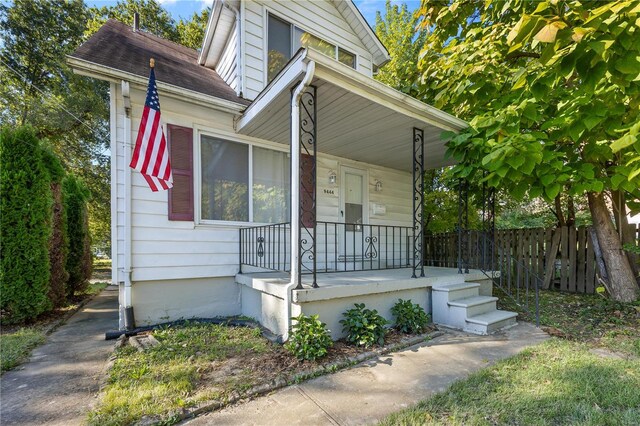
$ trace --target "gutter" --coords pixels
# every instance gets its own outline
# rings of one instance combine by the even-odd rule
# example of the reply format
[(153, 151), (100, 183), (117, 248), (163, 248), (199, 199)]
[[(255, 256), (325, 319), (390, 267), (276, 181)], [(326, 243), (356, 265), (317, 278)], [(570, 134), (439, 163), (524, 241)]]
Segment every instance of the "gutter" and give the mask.
[(300, 166), (300, 100), (302, 95), (310, 84), (314, 76), (315, 70), (315, 62), (311, 61), (307, 65), (305, 74), (302, 80), (293, 91), (291, 102), (291, 169), (292, 173), (291, 182), (291, 256), (290, 279), (289, 283), (285, 287), (284, 299), (285, 311), (285, 316), (284, 320), (285, 328), (282, 338), (283, 342), (288, 340), (291, 327), (291, 314), (292, 290), (299, 285), (299, 262), (300, 220), (300, 176), (299, 172)]

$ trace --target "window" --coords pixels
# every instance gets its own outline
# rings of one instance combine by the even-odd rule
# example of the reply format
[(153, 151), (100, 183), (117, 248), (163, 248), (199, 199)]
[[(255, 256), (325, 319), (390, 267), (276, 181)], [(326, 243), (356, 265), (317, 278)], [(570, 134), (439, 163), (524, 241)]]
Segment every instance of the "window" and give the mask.
[(355, 69), (356, 67), (356, 59), (355, 55), (341, 48), (338, 48), (338, 61)]
[[(244, 222), (277, 223), (288, 221), (289, 216), (290, 184), (290, 164), (287, 153), (203, 135), (201, 141), (201, 220)], [(254, 217), (249, 217), (252, 210)]]
[(287, 153), (257, 147), (253, 147), (253, 221), (263, 223), (280, 223), (288, 221), (290, 200), (290, 162)]
[(268, 80), (270, 81), (281, 71), (284, 66), (296, 51), (302, 47), (314, 49), (355, 69), (356, 67), (356, 55), (309, 33), (287, 22), (269, 14), (268, 17), (268, 41), (267, 39)]

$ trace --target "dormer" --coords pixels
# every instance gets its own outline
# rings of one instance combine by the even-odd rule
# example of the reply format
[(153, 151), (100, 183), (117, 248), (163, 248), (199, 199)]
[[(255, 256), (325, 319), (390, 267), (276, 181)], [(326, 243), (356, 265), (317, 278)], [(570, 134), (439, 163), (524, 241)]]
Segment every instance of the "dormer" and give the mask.
[(213, 69), (242, 97), (253, 100), (301, 47), (314, 49), (337, 61), (352, 67), (368, 77), (372, 77), (374, 66), (379, 67), (389, 60), (389, 54), (351, 0), (325, 0), (311, 1), (215, 0), (205, 36), (199, 60), (200, 65)]

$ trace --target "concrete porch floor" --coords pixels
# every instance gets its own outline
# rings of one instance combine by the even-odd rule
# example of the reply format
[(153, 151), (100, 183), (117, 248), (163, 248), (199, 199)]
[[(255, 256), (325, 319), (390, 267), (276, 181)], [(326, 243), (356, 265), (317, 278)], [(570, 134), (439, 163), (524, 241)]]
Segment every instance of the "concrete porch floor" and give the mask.
[[(319, 288), (312, 288), (312, 276), (308, 274), (302, 274), (302, 281), (303, 289), (294, 291), (294, 302), (304, 302), (351, 296), (362, 294), (377, 293), (422, 287), (430, 287), (436, 284), (441, 285), (453, 284), (472, 281), (479, 281), (488, 280), (485, 274), (478, 270), (472, 270), (468, 273), (459, 274), (457, 268), (425, 267), (425, 277), (411, 278), (412, 268), (389, 269), (381, 270), (346, 271), (327, 273), (318, 273), (316, 279)], [(236, 282), (276, 295), (280, 294), (289, 279), (289, 273), (281, 272), (250, 272), (236, 275)]]

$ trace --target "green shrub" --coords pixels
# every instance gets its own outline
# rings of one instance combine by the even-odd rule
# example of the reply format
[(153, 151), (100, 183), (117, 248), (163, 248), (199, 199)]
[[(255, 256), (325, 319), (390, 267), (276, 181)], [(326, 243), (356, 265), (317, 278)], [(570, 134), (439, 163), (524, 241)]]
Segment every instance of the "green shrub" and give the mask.
[(43, 164), (40, 142), (31, 127), (21, 127), (14, 130), (6, 127), (0, 131), (0, 209), (0, 240), (2, 244), (2, 253), (0, 259), (0, 308), (2, 312), (2, 322), (15, 323), (32, 319), (51, 308), (51, 303), (48, 297), (49, 285), (49, 259), (48, 250), (51, 233), (52, 207), (52, 196), (49, 184), (49, 176)]
[(91, 275), (92, 263), (88, 225), (88, 219), (87, 202), (90, 197), (90, 192), (82, 180), (73, 175), (68, 175), (63, 181), (63, 196), (66, 215), (68, 250), (66, 268), (69, 274), (69, 279), (67, 283), (67, 295), (72, 296), (77, 292), (82, 292), (86, 290)]
[(43, 149), (43, 159), (44, 165), (49, 174), (50, 186), (53, 200), (52, 219), (52, 232), (49, 244), (50, 278), (49, 279), (49, 291), (48, 296), (52, 303), (53, 307), (60, 307), (64, 305), (66, 301), (66, 286), (69, 276), (66, 268), (67, 250), (68, 252), (66, 232), (66, 216), (63, 203), (62, 185), (62, 181), (65, 175), (65, 171), (58, 157), (49, 149)]
[(326, 327), (326, 324), (320, 321), (318, 315), (307, 316), (301, 314), (291, 319), (296, 321), (292, 328), (292, 332), (288, 341), (284, 347), (300, 360), (313, 360), (321, 358), (327, 354), (329, 348), (334, 344)]
[(375, 310), (366, 309), (364, 304), (354, 304), (355, 307), (346, 311), (343, 315), (346, 318), (340, 321), (343, 326), (343, 332), (347, 332), (346, 340), (356, 345), (368, 347), (374, 344), (383, 345), (386, 332), (386, 326), (388, 322)]
[(409, 334), (423, 332), (430, 321), (429, 316), (421, 306), (417, 304), (413, 304), (410, 300), (405, 300), (399, 299), (397, 303), (390, 309), (396, 319), (394, 327), (400, 332)]

